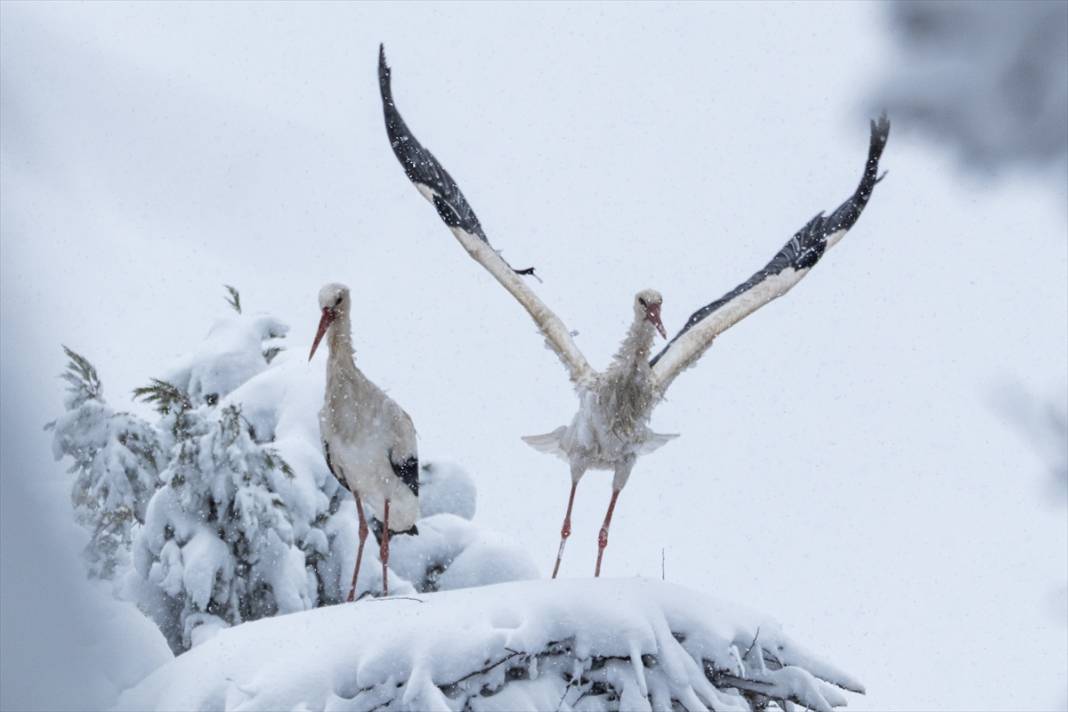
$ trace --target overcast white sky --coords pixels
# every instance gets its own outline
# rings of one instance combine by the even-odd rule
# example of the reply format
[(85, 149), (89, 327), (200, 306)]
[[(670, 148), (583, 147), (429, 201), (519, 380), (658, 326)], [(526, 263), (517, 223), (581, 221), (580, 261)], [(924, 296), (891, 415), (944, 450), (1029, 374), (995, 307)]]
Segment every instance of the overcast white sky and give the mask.
[[(386, 140), (374, 74), (378, 41), (387, 43), (397, 102), (415, 133), (457, 178), (495, 244), (513, 264), (538, 266), (541, 294), (573, 330), (593, 364), (606, 363), (627, 325), (633, 293), (647, 286), (662, 290), (667, 329), (750, 274), (816, 211), (835, 207), (856, 186), (867, 149), (869, 102), (892, 57), (877, 4), (661, 5), (24, 4), (0, 4), (2, 251), (0, 293), (5, 582), (39, 545), (12, 527), (11, 512), (40, 512), (40, 522), (64, 516), (62, 474), (39, 427), (61, 409), (62, 342), (93, 359), (114, 405), (196, 342), (225, 307), (221, 283), (238, 285), (247, 309), (270, 311), (291, 324), (293, 348), (306, 349), (317, 321), (316, 292), (324, 281), (344, 280), (365, 305), (354, 314), (359, 364), (414, 415), (424, 459), (447, 458), (467, 466), (480, 486), (480, 521), (517, 538), (550, 567), (568, 487), (566, 468), (517, 439), (564, 424), (576, 405), (565, 375), (520, 308), (459, 247), (397, 165)], [(958, 172), (951, 156), (898, 122), (883, 161), (888, 174), (856, 228), (796, 290), (723, 336), (699, 366), (679, 379), (652, 426), (683, 436), (640, 462), (620, 503), (605, 564), (611, 576), (658, 575), (663, 546), (669, 579), (774, 614), (791, 634), (865, 681), (870, 695), (850, 703), (860, 709), (1047, 709), (1065, 700), (1068, 632), (1056, 593), (1068, 577), (1066, 509), (1046, 501), (1044, 462), (993, 407), (993, 393), (1005, 383), (1064, 398), (1068, 357), (1068, 249), (1063, 211), (1047, 176), (1016, 173), (983, 184)], [(609, 480), (593, 472), (580, 487), (564, 575), (590, 576)], [(4, 658), (19, 643), (4, 635)]]

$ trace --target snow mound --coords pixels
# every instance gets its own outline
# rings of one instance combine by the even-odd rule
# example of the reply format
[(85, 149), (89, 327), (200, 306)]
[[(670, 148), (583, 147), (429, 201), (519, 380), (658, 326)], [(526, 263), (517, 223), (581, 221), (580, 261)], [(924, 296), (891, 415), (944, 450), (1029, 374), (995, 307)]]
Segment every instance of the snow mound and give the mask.
[(488, 712), (498, 710), (690, 710), (749, 711), (775, 704), (786, 710), (794, 703), (823, 712), (847, 704), (841, 689), (862, 693), (864, 688), (852, 677), (806, 652), (783, 635), (778, 622), (669, 583), (637, 578), (514, 582), (476, 588), (367, 600), (265, 619), (224, 631), (162, 667), (120, 697), (119, 710), (427, 710)]
[[(450, 513), (441, 513), (418, 520), (419, 536), (397, 536), (391, 539), (390, 570), (413, 585), (417, 591), (432, 592), (538, 578), (539, 573), (530, 556), (508, 538), (497, 532), (481, 528), (465, 519)], [(376, 566), (376, 572), (366, 588), (361, 583), (360, 590), (381, 590), (380, 575)]]
[(468, 520), (474, 519), (477, 501), (477, 493), (474, 481), (461, 467), (449, 462), (435, 461), (424, 464), (420, 476), (420, 505), (421, 513), (424, 517), (442, 513), (450, 513)]
[(197, 350), (183, 359), (167, 372), (164, 379), (187, 394), (194, 404), (208, 403), (212, 405), (250, 378), (264, 370), (277, 353), (283, 348), (282, 340), (288, 331), (288, 326), (276, 318), (263, 314), (252, 315), (234, 314), (217, 320)]

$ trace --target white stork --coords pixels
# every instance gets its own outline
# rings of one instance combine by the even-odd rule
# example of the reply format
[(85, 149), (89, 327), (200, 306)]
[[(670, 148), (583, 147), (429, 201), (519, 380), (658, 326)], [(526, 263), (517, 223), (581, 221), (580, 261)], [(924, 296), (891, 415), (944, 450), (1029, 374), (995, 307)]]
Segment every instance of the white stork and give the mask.
[(653, 410), (677, 375), (702, 357), (718, 334), (793, 287), (856, 222), (878, 181), (878, 163), (888, 138), (889, 124), (885, 114), (871, 123), (870, 152), (857, 190), (829, 216), (819, 213), (794, 235), (767, 265), (722, 297), (696, 311), (664, 349), (652, 357), (654, 329), (666, 338), (660, 315), (662, 297), (654, 289), (638, 292), (633, 303), (633, 323), (607, 371), (595, 372), (576, 345), (567, 327), (520, 278), (534, 269), (514, 270), (491, 245), (475, 213), (450, 175), (411, 133), (393, 102), (390, 70), (380, 47), (379, 78), (387, 132), (396, 157), (420, 193), (434, 204), (438, 213), (467, 252), (519, 301), (532, 317), (551, 348), (567, 368), (579, 399), (579, 408), (569, 424), (546, 434), (522, 438), (541, 452), (556, 454), (570, 464), (572, 482), (553, 574), (555, 579), (570, 530), (570, 520), (577, 483), (588, 469), (614, 470), (610, 503), (599, 534), (595, 576), (599, 575), (615, 504), (639, 456), (656, 449), (675, 436), (654, 433), (647, 425)]
[(388, 595), (389, 538), (391, 534), (418, 534), (415, 524), (420, 514), (416, 433), (410, 416), (355, 366), (350, 321), (351, 299), (348, 287), (337, 283), (324, 285), (319, 294), (321, 317), (309, 357), (310, 361), (324, 335), (330, 333), (324, 404), (319, 415), (320, 430), (326, 463), (331, 472), (354, 496), (359, 520), (359, 536), (356, 559), (348, 601), (354, 600), (364, 545), (368, 531), (363, 505), (365, 501), (376, 515), (372, 522), (379, 543), (384, 595)]

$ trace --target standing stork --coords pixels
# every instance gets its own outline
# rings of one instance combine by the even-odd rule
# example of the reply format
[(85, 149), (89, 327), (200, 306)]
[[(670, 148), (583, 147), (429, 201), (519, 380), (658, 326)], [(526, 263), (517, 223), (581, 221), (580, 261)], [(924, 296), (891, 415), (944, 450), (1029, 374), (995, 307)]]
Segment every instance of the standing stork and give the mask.
[(599, 575), (615, 505), (638, 457), (657, 449), (675, 436), (655, 433), (647, 426), (652, 412), (679, 373), (696, 363), (720, 333), (793, 287), (856, 222), (880, 179), (877, 166), (888, 137), (889, 123), (885, 114), (871, 124), (869, 152), (862, 178), (854, 193), (830, 215), (817, 214), (788, 241), (769, 263), (727, 294), (696, 311), (665, 348), (652, 357), (654, 330), (667, 337), (661, 321), (662, 296), (654, 290), (642, 290), (633, 299), (633, 322), (608, 369), (600, 373), (591, 368), (564, 324), (519, 277), (534, 271), (513, 269), (490, 244), (479, 220), (451, 176), (411, 133), (396, 107), (391, 92), (391, 71), (380, 47), (378, 72), (387, 132), (394, 153), (418, 191), (434, 204), (436, 211), (468, 253), (520, 302), (536, 323), (551, 348), (567, 368), (579, 399), (579, 408), (569, 424), (546, 434), (522, 438), (537, 450), (559, 456), (570, 465), (571, 485), (553, 576), (558, 573), (564, 548), (571, 531), (571, 515), (577, 484), (587, 469), (614, 470), (611, 499), (599, 533), (595, 576)]
[(415, 429), (410, 416), (355, 366), (350, 321), (351, 299), (348, 287), (335, 283), (324, 285), (319, 294), (321, 317), (309, 356), (310, 362), (322, 338), (329, 332), (325, 401), (318, 417), (325, 459), (329, 470), (354, 497), (359, 521), (357, 554), (348, 601), (354, 600), (368, 526), (363, 507), (363, 497), (374, 512), (382, 514), (380, 522), (376, 516), (372, 523), (380, 546), (384, 595), (388, 595), (389, 540), (391, 534), (418, 534), (415, 524), (419, 516), (418, 460)]

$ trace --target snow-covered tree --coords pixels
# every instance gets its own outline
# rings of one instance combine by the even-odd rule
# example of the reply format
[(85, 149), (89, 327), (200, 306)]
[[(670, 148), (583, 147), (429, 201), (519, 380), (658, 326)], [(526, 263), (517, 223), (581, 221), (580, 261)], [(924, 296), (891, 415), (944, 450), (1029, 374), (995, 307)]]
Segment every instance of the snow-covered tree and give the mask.
[(907, 125), (914, 125), (944, 144), (956, 147), (967, 165), (991, 170), (1022, 164), (1059, 166), (1053, 176), (1064, 177), (1063, 163), (1068, 152), (1068, 133), (1064, 130), (1068, 115), (1068, 2), (1011, 2), (1004, 1), (929, 3), (897, 1), (886, 6), (898, 51), (877, 101)]
[(295, 475), (278, 453), (254, 441), (237, 405), (192, 408), (187, 400), (172, 397), (173, 387), (160, 385), (144, 394), (166, 410), (163, 421), (170, 424), (173, 443), (168, 467), (160, 474), (164, 484), (149, 503), (145, 525), (135, 541), (134, 560), (137, 572), (157, 595), (151, 613), (176, 651), (187, 649), (194, 641), (194, 630), (205, 624), (211, 629), (261, 617), (313, 607), (317, 582), (305, 570), (305, 556), (294, 540), (294, 528), (278, 489), (277, 482)]
[(75, 475), (71, 493), (76, 519), (92, 533), (85, 551), (91, 577), (110, 578), (127, 562), (134, 528), (144, 522), (147, 505), (159, 482), (158, 473), (166, 460), (157, 430), (149, 423), (129, 413), (115, 411), (105, 402), (101, 383), (95, 368), (86, 358), (64, 346), (69, 362), (62, 377), (66, 382), (65, 413), (45, 427), (53, 431), (53, 455), (58, 460), (66, 456), (74, 460), (69, 471)]
[[(95, 369), (72, 351), (68, 374), (68, 412), (56, 422), (56, 453), (74, 458), (76, 502), (83, 500), (110, 560), (133, 561), (122, 580), (121, 595), (134, 601), (157, 623), (175, 652), (182, 652), (210, 636), (213, 631), (263, 617), (339, 603), (347, 596), (355, 557), (357, 519), (352, 495), (329, 473), (321, 450), (317, 413), (322, 401), (325, 372), (282, 348), (288, 327), (275, 317), (246, 313), (236, 290), (230, 289), (227, 301), (234, 310), (214, 323), (206, 338), (175, 365), (161, 369), (164, 376), (133, 392), (136, 398), (153, 407), (159, 416), (153, 424), (125, 413), (113, 413), (104, 403)], [(443, 462), (426, 462), (420, 474), (422, 513), (418, 536), (394, 538), (390, 587), (399, 593), (446, 590), (535, 577), (538, 572), (524, 551), (473, 524), (476, 490), (473, 480), (461, 469)], [(372, 564), (378, 547), (367, 548), (359, 592), (381, 591), (381, 568)]]

